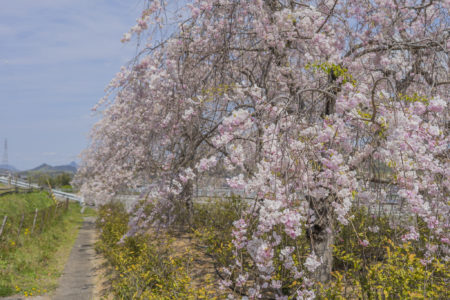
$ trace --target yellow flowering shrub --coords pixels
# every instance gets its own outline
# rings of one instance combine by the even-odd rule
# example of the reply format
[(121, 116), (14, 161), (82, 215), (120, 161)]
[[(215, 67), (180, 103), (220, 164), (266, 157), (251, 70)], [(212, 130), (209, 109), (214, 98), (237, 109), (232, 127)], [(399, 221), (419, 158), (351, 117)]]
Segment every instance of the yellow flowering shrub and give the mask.
[[(425, 247), (430, 244), (426, 237), (428, 229), (420, 219), (416, 219), (421, 235), (417, 240), (409, 241), (402, 241), (401, 236), (405, 232), (400, 228), (390, 227), (388, 217), (382, 216), (373, 217), (364, 210), (356, 210), (349, 226), (341, 226), (335, 242), (334, 253), (333, 280), (325, 286), (319, 284), (319, 299), (436, 299), (450, 299), (450, 279), (449, 275), (450, 265), (439, 253), (435, 253), (431, 256), (425, 256)], [(377, 227), (375, 232), (366, 229)]]
[(212, 291), (213, 280), (208, 280), (199, 288), (195, 288), (192, 284), (192, 279), (189, 275), (189, 264), (193, 261), (190, 253), (178, 254), (172, 249), (173, 239), (167, 234), (161, 233), (156, 236), (150, 236), (150, 234), (138, 234), (121, 240), (127, 229), (128, 216), (122, 207), (109, 205), (100, 209), (97, 224), (101, 231), (97, 249), (106, 257), (112, 268), (111, 283), (111, 291), (117, 299), (217, 299)]

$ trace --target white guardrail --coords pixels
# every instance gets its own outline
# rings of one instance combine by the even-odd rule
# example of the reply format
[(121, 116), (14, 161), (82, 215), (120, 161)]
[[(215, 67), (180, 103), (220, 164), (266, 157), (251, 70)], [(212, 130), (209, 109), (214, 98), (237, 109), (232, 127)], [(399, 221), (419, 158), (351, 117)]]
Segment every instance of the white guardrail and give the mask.
[[(214, 188), (210, 187), (208, 188), (204, 188), (194, 189), (194, 202), (199, 203), (208, 203), (205, 198), (217, 198), (228, 197), (232, 195), (232, 190), (225, 188)], [(400, 214), (397, 196), (394, 192), (396, 197), (390, 196), (391, 199), (380, 205), (370, 205), (368, 209), (375, 211), (381, 209), (385, 212), (401, 215)], [(41, 187), (36, 184), (32, 184), (19, 180), (5, 176), (0, 176), (0, 182), (3, 183), (24, 188), (33, 188), (40, 189)], [(84, 198), (78, 195), (61, 191), (56, 189), (52, 189), (53, 194), (58, 198), (65, 200), (67, 199), (79, 202), (81, 205), (85, 205)], [(115, 200), (122, 202), (126, 207), (127, 209), (133, 206), (133, 204), (139, 200), (141, 196), (135, 195), (116, 195)], [(234, 194), (240, 196), (245, 201), (252, 202), (255, 198), (255, 194), (250, 194), (246, 195), (243, 191), (235, 191)]]
[[(37, 184), (32, 184), (19, 180), (2, 176), (0, 178), (0, 182), (3, 183), (12, 185), (24, 188), (33, 188), (40, 189), (40, 186), (36, 185)], [(67, 199), (79, 202), (80, 204), (84, 204), (84, 200), (83, 197), (73, 194), (60, 191), (56, 189), (52, 189), (53, 194), (58, 198)]]

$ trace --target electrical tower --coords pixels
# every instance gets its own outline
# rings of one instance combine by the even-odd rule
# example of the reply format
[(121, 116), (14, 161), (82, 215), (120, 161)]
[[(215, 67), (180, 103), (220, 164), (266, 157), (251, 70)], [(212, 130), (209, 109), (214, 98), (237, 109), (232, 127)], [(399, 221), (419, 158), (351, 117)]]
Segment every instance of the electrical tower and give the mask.
[(2, 164), (7, 165), (9, 164), (8, 159), (8, 146), (7, 139), (5, 139), (4, 146), (4, 151), (2, 160)]

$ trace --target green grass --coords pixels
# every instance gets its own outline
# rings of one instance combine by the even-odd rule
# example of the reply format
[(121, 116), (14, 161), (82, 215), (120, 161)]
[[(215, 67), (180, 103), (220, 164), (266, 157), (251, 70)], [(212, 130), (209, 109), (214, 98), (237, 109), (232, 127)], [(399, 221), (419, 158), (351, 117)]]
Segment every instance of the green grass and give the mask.
[(0, 216), (6, 215), (10, 216), (14, 216), (34, 211), (36, 207), (39, 209), (43, 208), (48, 207), (54, 204), (53, 200), (49, 196), (47, 192), (34, 192), (36, 193), (22, 194), (12, 194), (8, 195), (0, 196)]
[(46, 293), (56, 288), (60, 276), (78, 234), (78, 231), (83, 221), (83, 217), (94, 214), (91, 209), (86, 209), (84, 214), (80, 214), (80, 205), (71, 202), (68, 211), (50, 225), (42, 234), (33, 236), (27, 235), (22, 235), (16, 245), (5, 253), (0, 253), (0, 296), (6, 296), (16, 294), (29, 295), (37, 295)]

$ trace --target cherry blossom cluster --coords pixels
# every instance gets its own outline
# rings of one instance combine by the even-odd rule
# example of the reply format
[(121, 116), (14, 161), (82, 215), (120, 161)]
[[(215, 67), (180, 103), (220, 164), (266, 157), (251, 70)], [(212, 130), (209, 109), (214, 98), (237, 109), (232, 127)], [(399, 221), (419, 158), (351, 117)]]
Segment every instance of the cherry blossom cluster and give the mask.
[[(234, 262), (224, 270), (223, 288), (238, 290), (249, 299), (265, 298), (268, 294), (278, 299), (314, 299), (314, 282), (327, 280), (331, 269), (331, 248), (337, 225), (351, 223), (350, 209), (356, 203), (372, 204), (386, 201), (391, 187), (396, 187), (403, 214), (413, 215), (423, 219), (432, 233), (429, 239), (444, 244), (437, 248), (431, 244), (426, 253), (430, 256), (439, 251), (449, 259), (449, 215), (448, 195), (450, 186), (448, 56), (450, 48), (449, 1), (392, 1), (326, 0), (297, 1), (277, 0), (195, 0), (188, 3), (180, 15), (177, 31), (163, 42), (143, 49), (130, 66), (122, 69), (111, 83), (108, 95), (96, 108), (102, 112), (102, 120), (93, 127), (91, 145), (83, 154), (83, 165), (77, 179), (86, 198), (101, 202), (139, 186), (146, 187), (145, 197), (155, 208), (150, 216), (138, 210), (130, 224), (133, 232), (157, 221), (155, 215), (164, 215), (163, 221), (171, 223), (175, 203), (192, 203), (194, 181), (209, 176), (216, 168), (223, 171), (223, 180), (232, 191), (253, 196), (239, 220), (234, 220), (233, 241)], [(163, 26), (160, 16), (166, 4), (156, 0), (149, 2), (137, 24), (123, 38), (127, 42), (133, 34), (151, 33), (155, 26)], [(401, 224), (407, 231), (402, 240), (417, 240), (419, 233), (411, 224)], [(300, 239), (306, 237), (311, 241), (308, 249), (301, 249)], [(274, 277), (280, 269), (286, 276), (280, 280)], [(361, 240), (361, 246), (368, 246), (368, 240)], [(378, 228), (370, 227), (368, 231), (377, 232)]]

